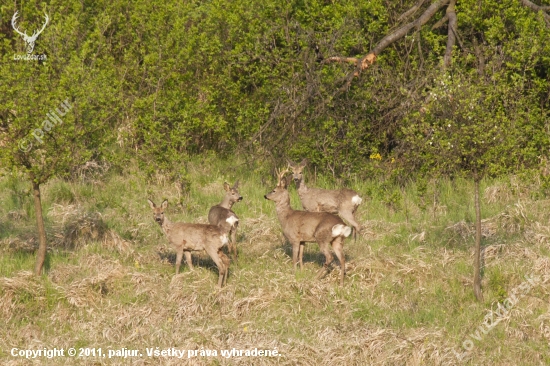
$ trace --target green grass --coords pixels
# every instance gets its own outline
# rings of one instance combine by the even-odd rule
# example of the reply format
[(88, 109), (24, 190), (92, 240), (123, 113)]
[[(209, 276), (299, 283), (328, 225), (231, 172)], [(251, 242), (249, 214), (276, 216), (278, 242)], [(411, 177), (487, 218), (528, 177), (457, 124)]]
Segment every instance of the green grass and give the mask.
[[(140, 348), (145, 355), (145, 347), (192, 349), (278, 349), (282, 358), (254, 358), (252, 364), (458, 364), (452, 349), (459, 351), (463, 342), (481, 325), (488, 310), (493, 309), (529, 274), (550, 275), (548, 211), (550, 202), (542, 199), (531, 201), (533, 187), (517, 190), (514, 178), (483, 182), (483, 217), (488, 235), (483, 240), (486, 253), (483, 281), (484, 302), (476, 302), (472, 289), (473, 184), (464, 180), (412, 183), (401, 189), (380, 181), (358, 181), (351, 185), (365, 199), (357, 214), (364, 228), (357, 241), (346, 240), (347, 277), (344, 287), (338, 286), (339, 265), (319, 282), (314, 277), (324, 260), (315, 243), (306, 244), (303, 271), (293, 272), (290, 247), (283, 238), (273, 204), (262, 197), (274, 187), (274, 180), (262, 167), (208, 157), (187, 166), (193, 182), (187, 192), (157, 176), (151, 183), (134, 167), (126, 175), (108, 174), (100, 178), (71, 181), (52, 180), (41, 188), (49, 246), (46, 274), (37, 278), (30, 274), (34, 266), (33, 246), (37, 237), (31, 196), (22, 177), (5, 177), (0, 182), (0, 254), (0, 321), (7, 325), (0, 328), (0, 363), (23, 364), (27, 361), (10, 356), (11, 347), (28, 348), (40, 339), (40, 347)], [(239, 261), (232, 263), (227, 288), (216, 288), (217, 269), (206, 254), (193, 254), (194, 272), (184, 266), (181, 275), (174, 276), (175, 255), (152, 216), (146, 199), (170, 201), (166, 214), (173, 221), (206, 222), (209, 207), (222, 201), (224, 180), (232, 183), (239, 178), (242, 201), (233, 207), (241, 219), (238, 236)], [(469, 364), (515, 364), (538, 365), (549, 361), (546, 352), (550, 338), (550, 319), (546, 286), (540, 284), (518, 302), (510, 316), (476, 342)], [(196, 364), (251, 364), (249, 358), (224, 359), (220, 357), (190, 360)], [(65, 359), (41, 360), (53, 364), (91, 364), (94, 359)], [(317, 186), (334, 188), (329, 179), (318, 175)], [(143, 356), (145, 363), (178, 363), (176, 359), (153, 360)], [(123, 359), (95, 359), (102, 364), (125, 364)], [(291, 190), (293, 208), (301, 207), (294, 186)], [(306, 184), (311, 173), (306, 171)]]

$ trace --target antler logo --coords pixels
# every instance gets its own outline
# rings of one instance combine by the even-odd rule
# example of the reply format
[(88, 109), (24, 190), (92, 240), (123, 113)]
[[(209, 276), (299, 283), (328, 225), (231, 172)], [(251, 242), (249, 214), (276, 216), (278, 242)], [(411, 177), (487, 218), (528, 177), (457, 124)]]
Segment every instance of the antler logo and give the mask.
[(26, 48), (27, 52), (27, 54), (31, 54), (33, 51), (35, 44), (36, 40), (38, 37), (43, 31), (48, 23), (49, 19), (48, 15), (45, 12), (45, 22), (41, 29), (39, 31), (35, 31), (32, 35), (33, 36), (29, 36), (24, 32), (19, 31), (16, 25), (16, 21), (18, 17), (18, 12), (16, 11), (12, 19), (12, 26), (15, 31), (20, 35), (22, 36), (24, 40), (27, 44)]

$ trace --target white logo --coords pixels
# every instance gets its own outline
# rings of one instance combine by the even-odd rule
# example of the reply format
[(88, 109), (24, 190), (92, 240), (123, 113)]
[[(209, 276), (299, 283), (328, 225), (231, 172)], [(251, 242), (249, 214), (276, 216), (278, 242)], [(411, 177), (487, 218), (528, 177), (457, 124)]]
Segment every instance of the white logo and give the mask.
[(33, 51), (35, 44), (36, 40), (38, 37), (43, 31), (48, 23), (49, 19), (48, 15), (45, 12), (45, 22), (41, 29), (38, 31), (36, 31), (30, 36), (27, 35), (26, 32), (22, 32), (18, 30), (16, 25), (16, 21), (18, 17), (18, 12), (16, 11), (12, 19), (12, 26), (15, 31), (20, 35), (22, 36), (24, 40), (27, 44), (26, 49), (28, 54), (30, 55)]

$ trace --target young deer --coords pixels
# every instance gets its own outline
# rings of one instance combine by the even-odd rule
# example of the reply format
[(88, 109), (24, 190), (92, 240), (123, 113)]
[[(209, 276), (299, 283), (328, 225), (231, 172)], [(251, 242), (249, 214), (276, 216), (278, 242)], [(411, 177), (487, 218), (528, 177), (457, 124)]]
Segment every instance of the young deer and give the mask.
[(208, 220), (210, 224), (219, 226), (230, 236), (229, 251), (233, 257), (233, 259), (237, 259), (236, 233), (238, 225), (239, 219), (235, 213), (231, 209), (234, 203), (242, 200), (243, 198), (239, 193), (238, 189), (239, 181), (237, 181), (232, 188), (227, 182), (224, 182), (224, 187), (226, 194), (221, 203), (215, 206), (211, 207), (208, 216)]
[(226, 233), (219, 227), (214, 225), (185, 223), (181, 222), (173, 223), (164, 215), (164, 211), (167, 207), (168, 201), (164, 200), (159, 208), (154, 202), (148, 199), (149, 204), (153, 212), (154, 219), (161, 227), (166, 236), (176, 251), (177, 256), (176, 261), (176, 274), (178, 274), (183, 255), (185, 254), (185, 259), (190, 269), (193, 269), (191, 254), (192, 251), (200, 251), (205, 250), (215, 263), (219, 271), (218, 287), (225, 285), (230, 264), (229, 259), (222, 251), (222, 247), (228, 243), (228, 238)]
[(320, 278), (328, 269), (333, 260), (333, 256), (330, 250), (331, 245), (340, 263), (341, 272), (340, 277), (340, 284), (343, 285), (345, 273), (345, 258), (343, 250), (343, 243), (345, 238), (349, 236), (351, 232), (351, 228), (345, 225), (341, 218), (333, 214), (325, 212), (312, 212), (293, 210), (290, 205), (290, 197), (287, 188), (288, 184), (287, 180), (284, 176), (287, 171), (284, 171), (279, 174), (279, 183), (273, 191), (265, 195), (264, 198), (275, 202), (277, 215), (282, 227), (283, 233), (292, 246), (294, 270), (299, 262), (301, 270), (302, 269), (303, 247), (306, 242), (318, 242), (321, 251), (325, 256), (326, 260), (323, 267), (318, 272), (316, 278)]
[(312, 212), (327, 212), (337, 214), (354, 227), (354, 239), (361, 229), (361, 225), (356, 220), (354, 215), (358, 206), (362, 203), (362, 198), (353, 190), (344, 188), (337, 190), (330, 190), (314, 188), (309, 188), (305, 185), (302, 172), (307, 164), (307, 159), (303, 159), (301, 163), (297, 164), (289, 161), (289, 165), (293, 173), (293, 178), (296, 184), (297, 190), (304, 210)]

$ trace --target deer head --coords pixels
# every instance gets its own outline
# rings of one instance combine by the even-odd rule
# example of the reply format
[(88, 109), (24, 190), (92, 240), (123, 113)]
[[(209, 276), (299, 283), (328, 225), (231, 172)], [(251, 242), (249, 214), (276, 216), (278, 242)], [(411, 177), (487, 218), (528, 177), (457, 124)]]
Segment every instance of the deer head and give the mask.
[(288, 197), (288, 192), (287, 190), (288, 182), (285, 176), (285, 174), (289, 172), (288, 167), (284, 170), (277, 170), (278, 183), (274, 190), (264, 196), (264, 198), (273, 201), (278, 202), (284, 197)]
[(11, 21), (13, 29), (20, 35), (22, 36), (24, 40), (27, 44), (26, 48), (28, 54), (32, 53), (34, 48), (37, 37), (42, 33), (49, 21), (49, 18), (47, 14), (45, 14), (45, 22), (41, 29), (39, 31), (35, 31), (32, 35), (33, 36), (29, 36), (24, 32), (19, 31), (16, 25), (16, 21), (18, 17), (18, 12), (16, 11)]
[(293, 174), (292, 176), (293, 180), (297, 183), (302, 181), (303, 180), (303, 176), (302, 172), (305, 167), (306, 166), (308, 161), (306, 157), (299, 163), (295, 163), (289, 160), (288, 162)]
[(148, 202), (150, 206), (153, 211), (153, 214), (154, 220), (162, 226), (164, 222), (165, 219), (164, 215), (164, 211), (167, 207), (168, 202), (165, 200), (162, 202), (160, 207), (157, 207), (153, 201), (149, 199), (148, 198)]
[(231, 205), (236, 202), (240, 201), (244, 198), (239, 194), (238, 188), (239, 182), (238, 179), (232, 188), (229, 183), (225, 182), (224, 183), (224, 189), (227, 193), (226, 194), (226, 199), (230, 200), (229, 201), (230, 206)]

